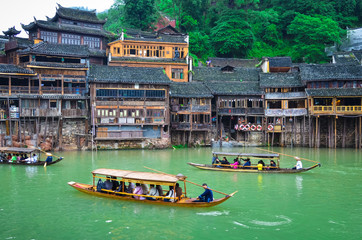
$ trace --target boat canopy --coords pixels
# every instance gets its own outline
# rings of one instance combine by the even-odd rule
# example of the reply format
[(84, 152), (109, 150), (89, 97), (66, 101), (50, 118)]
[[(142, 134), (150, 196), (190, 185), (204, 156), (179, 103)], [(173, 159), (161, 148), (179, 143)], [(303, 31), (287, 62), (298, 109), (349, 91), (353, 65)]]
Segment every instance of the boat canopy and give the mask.
[(186, 177), (182, 175), (182, 176), (179, 177), (175, 175), (157, 173), (145, 172), (131, 171), (125, 170), (107, 169), (101, 168), (103, 169), (97, 169), (91, 172), (94, 176), (96, 174), (100, 175), (118, 177), (125, 179), (135, 180), (139, 180), (143, 182), (160, 182), (171, 183), (175, 183), (178, 181), (183, 181)]
[(245, 157), (249, 157), (266, 158), (279, 158), (279, 154), (269, 154), (251, 153), (239, 153), (221, 152), (213, 152), (213, 155), (231, 156)]
[(0, 147), (0, 152), (11, 153), (12, 153), (29, 154), (36, 151), (40, 151), (38, 149), (30, 148), (24, 148), (8, 147)]

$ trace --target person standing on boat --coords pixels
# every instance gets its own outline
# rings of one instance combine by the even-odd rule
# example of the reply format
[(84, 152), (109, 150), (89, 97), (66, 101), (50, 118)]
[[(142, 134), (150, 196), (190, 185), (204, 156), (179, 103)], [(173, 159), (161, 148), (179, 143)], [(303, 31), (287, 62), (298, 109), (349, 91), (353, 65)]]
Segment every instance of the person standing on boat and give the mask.
[(208, 187), (206, 183), (203, 183), (202, 186), (205, 190), (200, 196), (198, 196), (197, 200), (193, 201), (194, 202), (212, 202), (213, 200), (213, 193)]
[(298, 169), (296, 170), (301, 169), (303, 168), (301, 160), (299, 157), (295, 157), (295, 158), (297, 162), (296, 165), (291, 169)]
[(212, 164), (220, 164), (220, 160), (219, 160), (218, 156), (214, 156), (212, 160)]

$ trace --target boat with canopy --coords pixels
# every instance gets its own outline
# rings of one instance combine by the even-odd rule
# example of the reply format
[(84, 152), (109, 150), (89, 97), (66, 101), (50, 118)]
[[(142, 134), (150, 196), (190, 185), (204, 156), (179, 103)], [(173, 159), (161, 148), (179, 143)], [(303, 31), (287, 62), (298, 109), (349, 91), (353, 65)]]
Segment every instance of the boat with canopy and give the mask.
[[(96, 196), (106, 197), (121, 200), (138, 202), (162, 205), (192, 207), (211, 207), (222, 203), (234, 195), (236, 192), (230, 194), (226, 194), (215, 190), (209, 189), (215, 192), (225, 195), (226, 196), (209, 202), (194, 202), (197, 198), (191, 198), (187, 196), (186, 189), (186, 183), (192, 183), (186, 179), (187, 177), (181, 174), (174, 175), (163, 173), (143, 172), (124, 170), (108, 169), (102, 168), (92, 171), (93, 183), (91, 184), (86, 184), (74, 182), (68, 182), (69, 185), (81, 192)], [(148, 193), (138, 194), (133, 193), (133, 191), (129, 191), (129, 186), (132, 184), (139, 184), (160, 186), (167, 187), (171, 186), (176, 190), (176, 183), (183, 187), (181, 196), (177, 196), (169, 197), (164, 194), (164, 189), (158, 196), (152, 195), (148, 195)], [(119, 188), (115, 190), (104, 188), (104, 184), (99, 184), (99, 179), (109, 181), (119, 181)], [(128, 188), (126, 191), (126, 184), (128, 184)], [(193, 184), (200, 186), (200, 185), (193, 183)]]
[[(308, 171), (321, 165), (317, 162), (312, 166), (305, 168), (298, 169), (288, 168), (280, 168), (280, 154), (272, 152), (273, 153), (240, 153), (218, 152), (212, 152), (214, 161), (217, 157), (220, 162), (215, 162), (212, 164), (201, 164), (189, 162), (188, 164), (194, 167), (205, 170), (221, 171), (230, 172), (237, 172), (260, 173), (299, 173)], [(222, 160), (224, 157), (229, 160), (230, 164), (221, 164)], [(250, 166), (243, 166), (244, 161), (250, 160)], [(239, 164), (232, 165), (235, 159)], [(269, 164), (272, 160), (275, 164)], [(231, 162), (230, 159), (234, 159)], [(261, 160), (264, 163), (260, 163)], [(264, 161), (268, 161), (265, 164)]]
[[(59, 157), (51, 153), (42, 151), (42, 150), (34, 148), (28, 148), (6, 147), (0, 147), (0, 164), (23, 165), (43, 165), (41, 166), (51, 165), (60, 162), (63, 158), (64, 157)], [(41, 159), (43, 154), (42, 155), (43, 152), (46, 158), (46, 159), (42, 161)], [(53, 161), (53, 156), (57, 158)]]

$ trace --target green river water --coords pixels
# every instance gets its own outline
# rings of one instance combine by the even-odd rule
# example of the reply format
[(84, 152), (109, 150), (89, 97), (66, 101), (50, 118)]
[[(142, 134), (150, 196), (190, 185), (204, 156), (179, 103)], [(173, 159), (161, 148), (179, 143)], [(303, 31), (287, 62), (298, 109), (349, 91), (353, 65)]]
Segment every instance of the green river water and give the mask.
[[(190, 149), (105, 151), (93, 152), (63, 152), (55, 154), (65, 156), (62, 162), (46, 167), (0, 165), (0, 239), (173, 239), (362, 239), (362, 174), (362, 151), (351, 149), (274, 148), (275, 151), (320, 161), (323, 166), (304, 173), (295, 174), (228, 173), (200, 170), (185, 164), (188, 162), (211, 163), (211, 151), (244, 152), (262, 152), (254, 148), (225, 148), (221, 149), (202, 148)], [(67, 185), (68, 180), (92, 184), (91, 171), (98, 168), (109, 168), (142, 171), (149, 171), (143, 165), (172, 174), (182, 173), (191, 181), (201, 184), (205, 182), (213, 189), (228, 193), (238, 190), (234, 197), (216, 207), (208, 208), (188, 208), (161, 206), (96, 197), (79, 192)], [(187, 185), (188, 196), (195, 197), (203, 192), (202, 188), (192, 185)], [(292, 167), (296, 161), (289, 157), (281, 157), (281, 167)], [(309, 166), (314, 163), (303, 161), (304, 166)], [(214, 192), (214, 198), (223, 196)]]

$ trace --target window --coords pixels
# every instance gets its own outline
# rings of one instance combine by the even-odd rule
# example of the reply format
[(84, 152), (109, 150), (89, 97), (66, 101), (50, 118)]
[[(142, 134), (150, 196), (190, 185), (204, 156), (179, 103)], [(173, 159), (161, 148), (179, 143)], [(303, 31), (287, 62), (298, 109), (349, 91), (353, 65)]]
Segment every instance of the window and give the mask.
[(132, 89), (97, 89), (96, 92), (96, 97), (117, 98), (165, 98), (165, 90), (148, 90), (136, 89), (138, 90)]
[(172, 74), (172, 78), (175, 79), (182, 79), (184, 78), (183, 73), (184, 75), (183, 70), (184, 69), (171, 69)]
[[(100, 38), (94, 37), (86, 37), (85, 35), (84, 40), (84, 45), (88, 45), (89, 47), (90, 48), (95, 49), (99, 49), (100, 47)], [(118, 54), (119, 52), (119, 47), (118, 49)]]
[(76, 45), (80, 45), (81, 43), (80, 39), (82, 38), (78, 35), (68, 34), (63, 33), (61, 34), (62, 42), (61, 40), (62, 44)]
[(43, 41), (51, 43), (58, 43), (58, 41), (57, 36), (58, 36), (56, 32), (52, 32), (42, 31), (40, 32), (41, 36), (40, 36)]
[(57, 106), (57, 100), (50, 100), (50, 108), (56, 108)]

